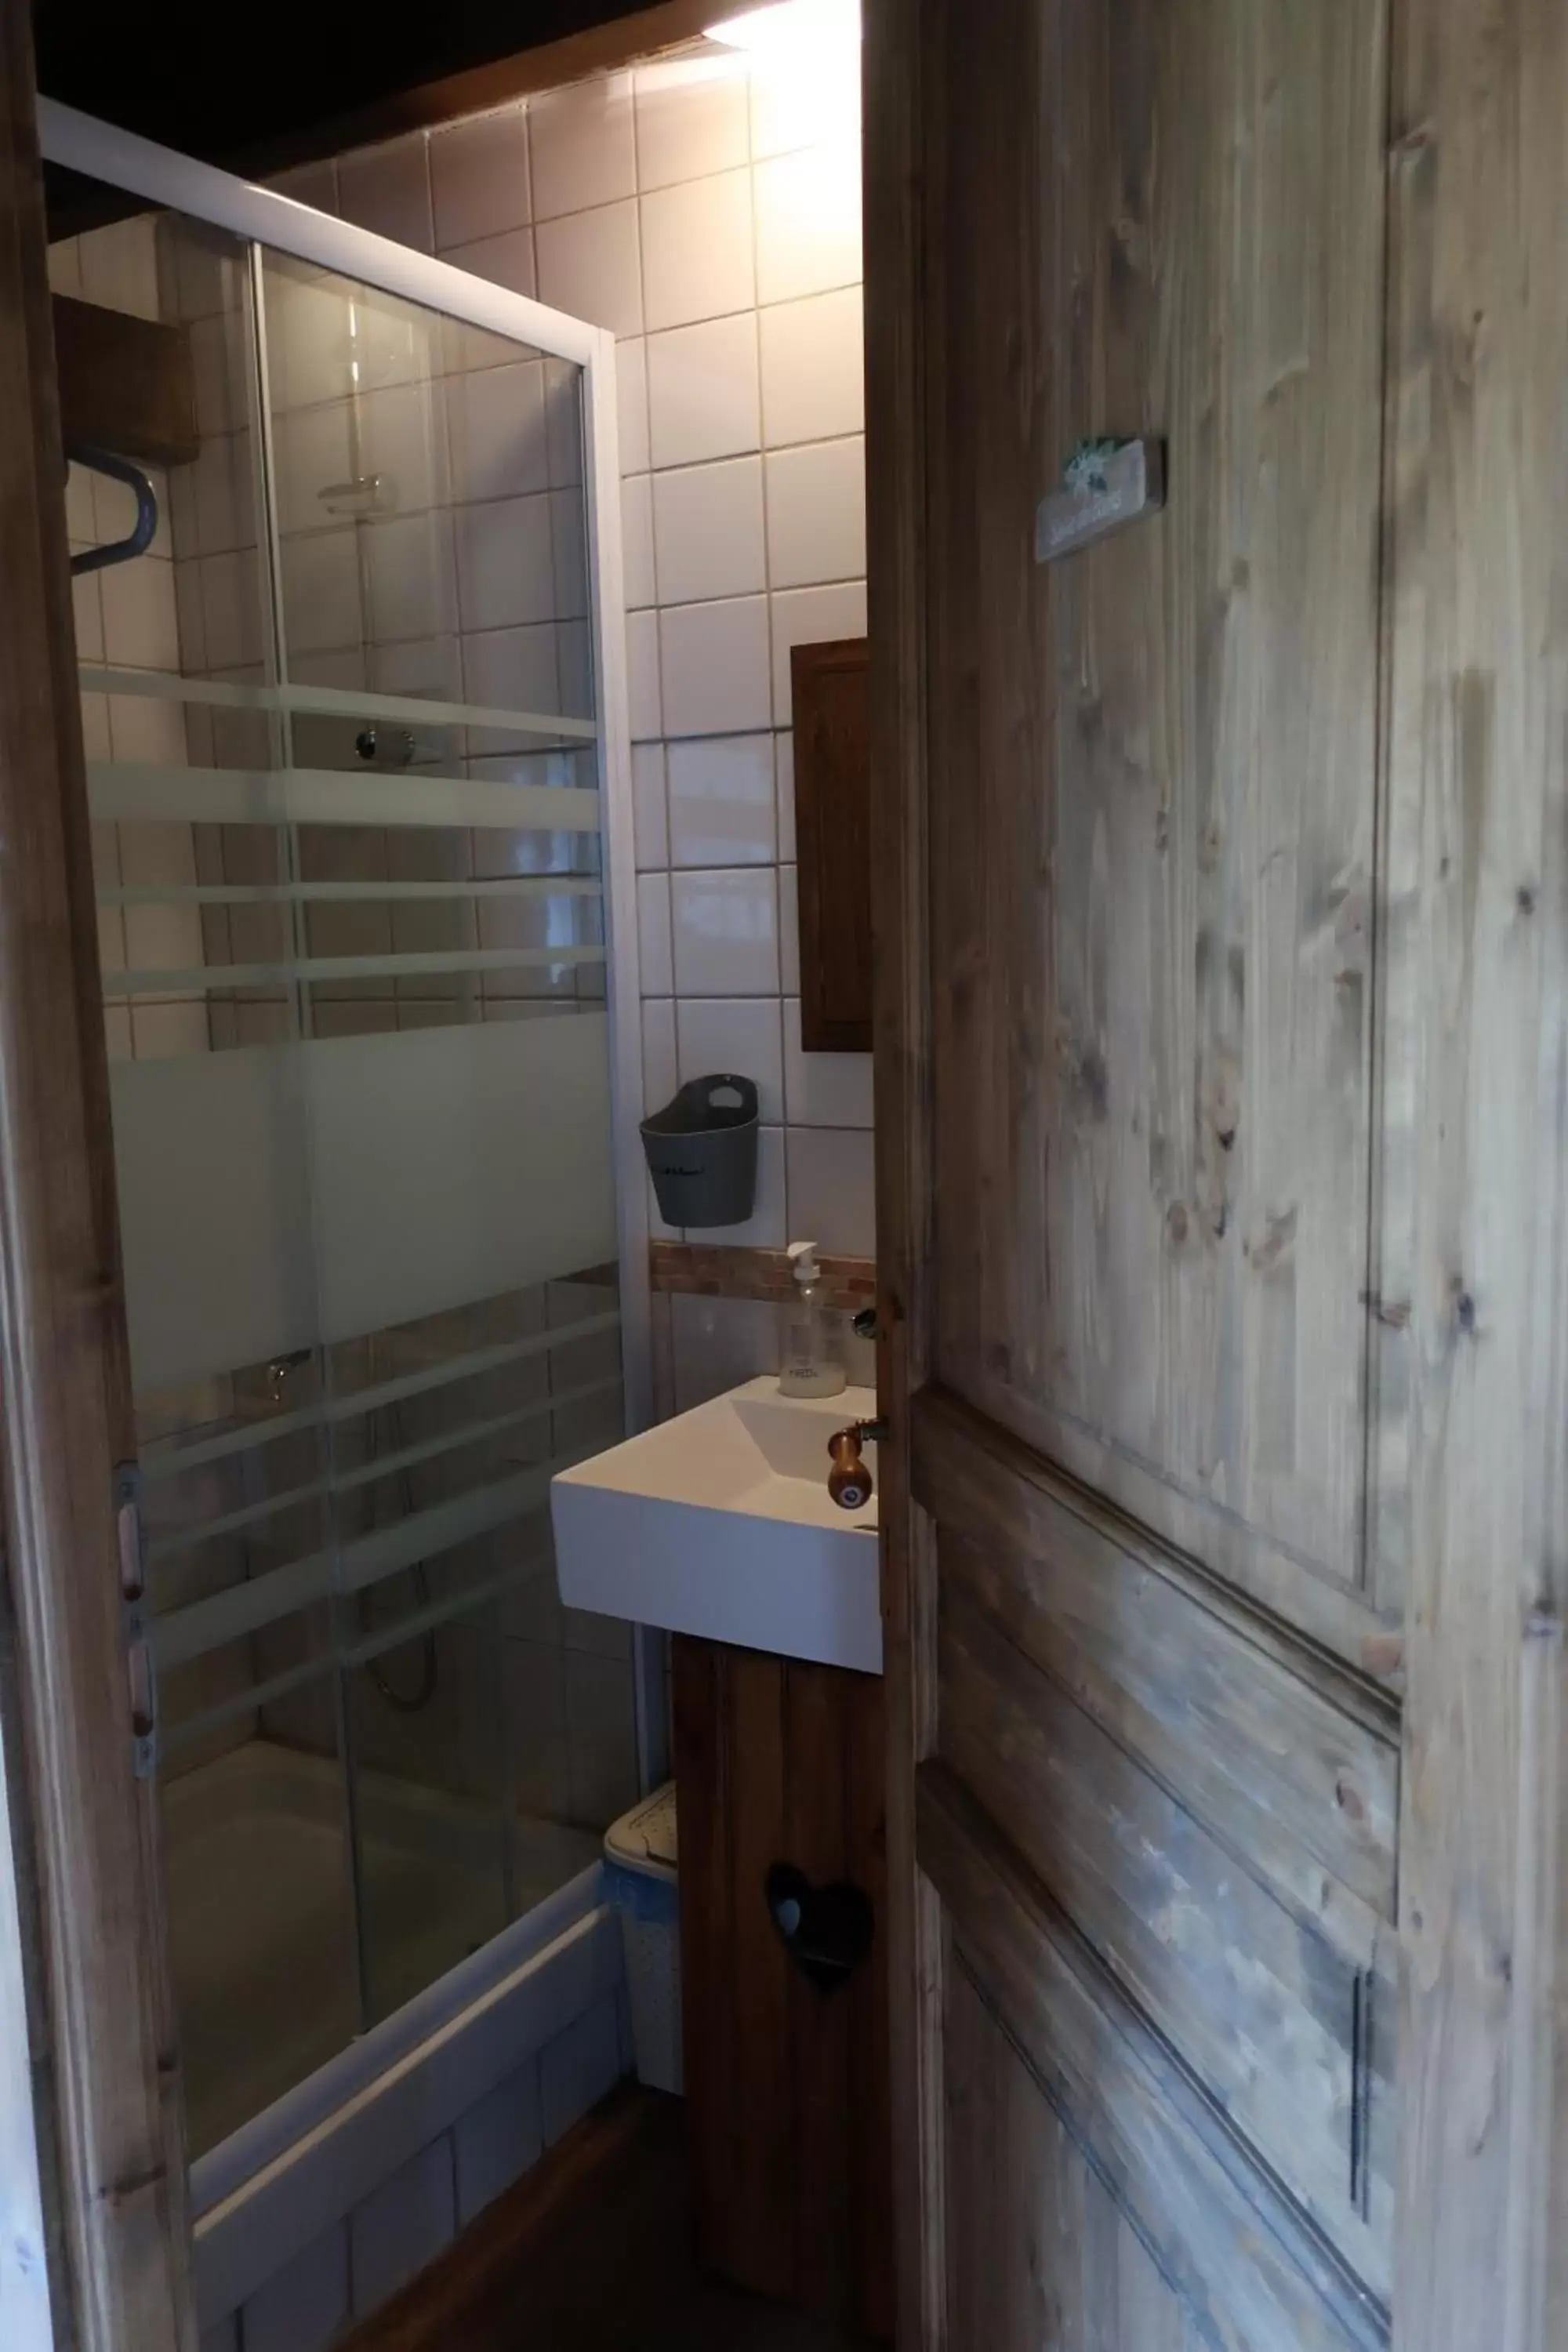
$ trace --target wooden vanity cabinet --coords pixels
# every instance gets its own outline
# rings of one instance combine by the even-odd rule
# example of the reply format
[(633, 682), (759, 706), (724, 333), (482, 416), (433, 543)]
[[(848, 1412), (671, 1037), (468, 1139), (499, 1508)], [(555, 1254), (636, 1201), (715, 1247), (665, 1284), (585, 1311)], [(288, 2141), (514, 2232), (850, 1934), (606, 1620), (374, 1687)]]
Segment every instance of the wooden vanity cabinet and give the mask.
[[(685, 2074), (700, 2252), (709, 2267), (739, 2285), (834, 2316), (874, 2337), (892, 2335), (882, 1681), (876, 1677), (678, 1635), (673, 1642), (673, 1716), (679, 1827)], [(817, 1890), (851, 1883), (870, 1897), (873, 1928), (869, 1952), (839, 1986), (824, 1990), (786, 1946), (767, 1899), (769, 1872), (791, 1864)]]

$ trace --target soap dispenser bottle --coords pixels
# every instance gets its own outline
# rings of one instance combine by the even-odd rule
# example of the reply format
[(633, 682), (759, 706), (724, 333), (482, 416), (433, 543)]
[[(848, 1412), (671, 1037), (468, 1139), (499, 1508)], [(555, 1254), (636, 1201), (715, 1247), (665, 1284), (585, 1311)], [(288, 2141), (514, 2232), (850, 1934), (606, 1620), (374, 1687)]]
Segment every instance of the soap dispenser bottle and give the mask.
[(823, 1296), (815, 1242), (796, 1242), (788, 1246), (795, 1293), (782, 1311), (784, 1319), (782, 1361), (778, 1384), (780, 1394), (804, 1398), (826, 1398), (842, 1392), (847, 1377), (835, 1343), (836, 1334)]

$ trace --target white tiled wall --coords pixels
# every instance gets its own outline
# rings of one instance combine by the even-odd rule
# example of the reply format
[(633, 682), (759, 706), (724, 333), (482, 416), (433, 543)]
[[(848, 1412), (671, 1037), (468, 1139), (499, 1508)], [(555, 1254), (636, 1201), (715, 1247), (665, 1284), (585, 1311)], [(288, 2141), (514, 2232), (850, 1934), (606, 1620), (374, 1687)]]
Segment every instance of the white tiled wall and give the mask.
[[(683, 1077), (726, 1066), (755, 1076), (763, 1098), (758, 1202), (746, 1225), (700, 1238), (770, 1245), (807, 1234), (842, 1252), (873, 1250), (869, 1058), (800, 1052), (788, 650), (793, 644), (863, 633), (865, 550), (858, 57), (850, 50), (754, 58), (699, 45), (294, 176), (290, 192), (613, 329), (618, 352), (647, 1098), (656, 1108)], [(773, 1361), (773, 1317), (740, 1315), (723, 1342), (689, 1317), (673, 1337), (683, 1393), (710, 1368), (737, 1378)], [(496, 435), (476, 416), (469, 461), (482, 471)], [(506, 483), (485, 493), (521, 495), (536, 486)]]
[[(165, 904), (100, 909), (99, 928), (110, 1058), (148, 1058), (207, 1049), (205, 1003), (189, 992), (138, 994), (132, 1002), (115, 987), (115, 976), (130, 970), (189, 970), (204, 961), (199, 916), (193, 907)], [(79, 575), (72, 581), (78, 649), (83, 663), (178, 673), (182, 661), (166, 475), (151, 470), (161, 517), (148, 554), (137, 562)], [(144, 216), (55, 244), (48, 253), (54, 289), (152, 320), (162, 315), (154, 221)], [(179, 705), (149, 698), (89, 694), (81, 698), (87, 759), (184, 764), (186, 751)], [(194, 836), (188, 824), (100, 825), (93, 826), (94, 872), (100, 886), (137, 887), (195, 882)], [(125, 486), (72, 465), (68, 480), (68, 531), (72, 552), (124, 537), (135, 522), (135, 495)]]
[(606, 1991), (397, 2168), (342, 2219), (335, 2220), (227, 2316), (203, 2333), (201, 2352), (324, 2352), (355, 2323), (374, 2312), (448, 2244), (484, 2208), (526, 2173), (630, 2068), (628, 2028), (624, 1990)]

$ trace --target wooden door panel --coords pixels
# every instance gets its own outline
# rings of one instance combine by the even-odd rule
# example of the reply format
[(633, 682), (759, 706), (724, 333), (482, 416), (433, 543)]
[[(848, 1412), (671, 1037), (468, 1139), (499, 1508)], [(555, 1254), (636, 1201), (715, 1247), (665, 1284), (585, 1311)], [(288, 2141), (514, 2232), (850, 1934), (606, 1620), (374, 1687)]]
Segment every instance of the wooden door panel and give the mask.
[[(928, 1381), (910, 1412), (910, 1483), (934, 1526), (923, 1635), (928, 1688), (918, 1851), (947, 1919), (948, 2338), (978, 2258), (953, 2095), (973, 2056), (1000, 2121), (1018, 2116), (1050, 2197), (1088, 2171), (1204, 2342), (1272, 2352), (1379, 2342), (1392, 2301), (1399, 1707), (1383, 1685), (1400, 1559), (1371, 1558), (1367, 1427), (1373, 1196), (1382, 1177), (1372, 976), (1378, 858), (1387, 0), (1006, 0), (983, 44), (949, 11), (931, 15), (941, 127), (929, 283), (928, 892), (933, 1255), (926, 1283)], [(1139, 432), (1165, 440), (1169, 503), (1159, 518), (1047, 568), (1033, 562), (1034, 505), (1082, 436)], [(1118, 2343), (1111, 2252), (1081, 2326)], [(1019, 2239), (1048, 2226), (1016, 2211), (1007, 2294), (1028, 2294)]]
[(913, 1411), (917, 1496), (942, 1530), (942, 1573), (965, 1582), (1014, 1642), (1249, 1861), (1282, 1904), (1359, 1960), (1369, 1948), (1374, 1921), (1394, 1919), (1399, 1790), (1398, 1707), (1385, 1692), (1326, 1658), (1229, 1591), (1222, 1580), (1178, 1555), (942, 1391), (923, 1391)]
[(1321, 1655), (1158, 1545), (1072, 1488), (961, 1404), (927, 1391), (915, 1410), (917, 1493), (936, 1523), (935, 1757), (984, 1814), (996, 1847), (1045, 1892), (1275, 2184), (1328, 2239), (1381, 2304), (1390, 2300), (1394, 2185), (1398, 1711), (1383, 1692)]
[(987, 2009), (973, 1979), (962, 1966), (953, 1970), (947, 2008), (946, 2093), (952, 2177), (949, 2232), (951, 2294), (949, 2323), (954, 2343), (1005, 2352), (1198, 2352), (1203, 2341), (1194, 2319)]
[[(874, 756), (879, 836), (878, 1053), (893, 1892), (900, 1954), (901, 2313), (919, 2351), (1160, 2342), (1176, 2321), (1120, 2309), (1123, 2225), (1202, 2344), (1223, 2352), (1458, 2351), (1567, 2341), (1563, 1976), (1568, 1584), (1563, 1544), (1568, 988), (1563, 657), (1568, 15), (1519, 0), (993, 0), (983, 32), (942, 0), (868, 0), (868, 324)], [(1167, 443), (1165, 511), (1045, 570), (1033, 562), (1035, 506), (1080, 437), (1143, 432)]]
[[(943, 193), (933, 416), (942, 437), (932, 500), (931, 941), (936, 1252), (932, 1367), (943, 1382), (1351, 1659), (1377, 1655), (1363, 1527), (1373, 1093), (1370, 971), (1378, 824), (1377, 688), (1384, 251), (1384, 3), (1008, 1), (984, 44), (955, 15), (942, 58), (954, 171)], [(1037, 568), (1029, 543), (1035, 502), (1083, 435), (1144, 431), (1168, 442), (1169, 509), (1161, 518), (1059, 564)], [(1395, 1599), (1394, 1563), (1379, 1563), (1376, 1603)]]
[[(1293, 2200), (1247, 2153), (1230, 2125), (1041, 1885), (997, 1835), (988, 1818), (942, 1764), (927, 1764), (918, 1776), (917, 1830), (921, 1859), (949, 1916), (944, 2037), (949, 2128), (963, 2062), (948, 2035), (964, 2030), (965, 1977), (1012, 2047), (1037, 2095), (1056, 2116), (1180, 2302), (1202, 2345), (1225, 2352), (1383, 2352), (1387, 2327), (1381, 2302), (1355, 2282)], [(963, 2140), (951, 2137), (946, 2149), (948, 2289), (947, 2341), (954, 2349), (986, 2341), (957, 2332), (954, 2307), (974, 2290)], [(1028, 2295), (1027, 2242), (1040, 2228), (1041, 2182), (1023, 2174), (1011, 2192), (1008, 2235), (995, 2243), (997, 2307)], [(1106, 2326), (1114, 2307), (1115, 2279), (1101, 2273), (1089, 2300), (1088, 2323)], [(1052, 2343), (1015, 2330), (998, 2339), (1006, 2347)], [(1110, 2335), (1114, 2352), (1142, 2352), (1139, 2338)], [(1019, 2078), (1009, 2097), (1026, 2096)]]
[(1357, 1965), (1280, 1906), (1238, 1851), (1228, 1848), (1001, 1633), (952, 1580), (944, 1578), (939, 1652), (938, 1752), (1251, 2146), (1299, 2197), (1364, 2280), (1386, 2298), (1393, 2184), (1387, 2173), (1363, 2172), (1364, 2119), (1385, 2088), (1366, 2079), (1373, 2015), (1393, 2016), (1394, 1982), (1373, 1973), (1374, 1948)]

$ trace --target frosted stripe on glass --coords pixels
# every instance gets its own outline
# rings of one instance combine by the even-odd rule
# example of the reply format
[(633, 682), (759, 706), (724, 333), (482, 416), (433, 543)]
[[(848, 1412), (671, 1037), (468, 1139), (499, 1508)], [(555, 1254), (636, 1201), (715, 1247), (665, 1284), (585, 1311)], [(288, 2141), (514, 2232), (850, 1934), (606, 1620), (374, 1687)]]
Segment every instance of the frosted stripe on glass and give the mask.
[(555, 1347), (619, 1328), (619, 1311), (609, 1310), (531, 1334), (518, 1340), (497, 1343), (374, 1385), (194, 1442), (179, 1438), (156, 1443), (142, 1451), (139, 1459), (144, 1480), (165, 1479), (248, 1451), (304, 1429), (347, 1421), (456, 1382), (478, 1377), (523, 1359), (546, 1353)]
[(110, 973), (108, 986), (114, 996), (192, 994), (202, 991), (378, 978), (396, 979), (436, 974), (599, 965), (606, 961), (606, 948), (602, 944), (555, 947), (416, 951), (366, 956), (307, 957), (274, 963), (228, 964), (183, 968), (152, 968)]
[(468, 1491), (447, 1502), (420, 1510), (342, 1547), (339, 1557), (339, 1585), (344, 1592), (357, 1592), (422, 1561), (437, 1558), (456, 1546), (500, 1527), (547, 1500), (550, 1477), (562, 1464), (552, 1462)]
[(409, 1517), (333, 1551), (324, 1549), (156, 1617), (151, 1628), (157, 1666), (162, 1672), (208, 1653), (339, 1592), (361, 1591), (414, 1564), (509, 1523), (547, 1502), (551, 1477), (585, 1457), (585, 1449), (577, 1449)]
[(122, 887), (101, 887), (96, 894), (100, 906), (138, 906), (179, 903), (216, 905), (363, 902), (407, 902), (598, 897), (603, 894), (600, 877), (545, 874), (444, 882), (393, 882), (387, 881)]
[(153, 1540), (148, 1549), (154, 1566), (216, 1538), (240, 1530), (306, 1503), (374, 1484), (398, 1472), (483, 1443), (527, 1422), (543, 1419), (575, 1405), (619, 1392), (617, 1379), (593, 1382), (543, 1396), (504, 1414), (473, 1422), (306, 1484), (268, 1495), (262, 1499)]
[(338, 1664), (354, 1668), (443, 1624), (468, 1615), (486, 1603), (534, 1577), (549, 1566), (549, 1553), (531, 1555), (494, 1575), (464, 1586), (458, 1592), (412, 1613), (361, 1643), (337, 1652), (323, 1650), (302, 1664), (229, 1694), (222, 1701), (160, 1733), (161, 1752), (167, 1758), (224, 1724), (331, 1674)]
[(119, 1063), (110, 1073), (133, 1377), (142, 1393), (156, 1392), (323, 1341), (330, 1343), (571, 1274), (616, 1258), (616, 1232), (609, 1119), (605, 1014), (584, 1011), (570, 1017), (513, 1020)]
[(156, 1666), (165, 1672), (321, 1601), (331, 1590), (333, 1554), (322, 1549), (153, 1620), (152, 1635)]
[(482, 779), (321, 770), (270, 771), (94, 762), (88, 767), (91, 814), (103, 821), (160, 821), (268, 824), (315, 823), (382, 826), (494, 826), (518, 830), (593, 834), (601, 830), (600, 796), (595, 788), (498, 782)]
[(161, 1724), (159, 1729), (159, 1759), (165, 1761), (220, 1726), (282, 1698), (313, 1682), (324, 1682), (336, 1672), (337, 1661), (334, 1651), (325, 1648), (304, 1664), (234, 1692), (215, 1706), (166, 1728)]
[(357, 1667), (450, 1622), (471, 1614), (488, 1601), (543, 1573), (552, 1574), (552, 1555), (547, 1550), (529, 1556), (489, 1577), (465, 1585), (457, 1592), (386, 1623), (372, 1635), (341, 1651), (342, 1663), (349, 1668)]
[(292, 683), (268, 685), (186, 677), (169, 672), (78, 665), (80, 691), (134, 696), (268, 712), (395, 719), (420, 725), (460, 725), (535, 735), (545, 740), (596, 741), (599, 729), (593, 719)]

